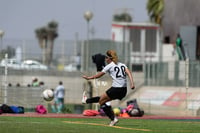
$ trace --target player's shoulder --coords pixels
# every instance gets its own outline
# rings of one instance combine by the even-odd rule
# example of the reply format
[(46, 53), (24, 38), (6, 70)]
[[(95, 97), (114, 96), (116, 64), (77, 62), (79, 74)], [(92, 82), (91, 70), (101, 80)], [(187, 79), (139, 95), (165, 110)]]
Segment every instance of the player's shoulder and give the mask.
[(125, 66), (127, 65), (121, 62), (118, 62), (117, 65), (121, 66)]
[(119, 67), (123, 67), (128, 68), (127, 65), (121, 62), (120, 63), (119, 61), (117, 66)]
[(111, 62), (106, 66), (110, 67), (115, 66), (115, 63), (113, 62)]

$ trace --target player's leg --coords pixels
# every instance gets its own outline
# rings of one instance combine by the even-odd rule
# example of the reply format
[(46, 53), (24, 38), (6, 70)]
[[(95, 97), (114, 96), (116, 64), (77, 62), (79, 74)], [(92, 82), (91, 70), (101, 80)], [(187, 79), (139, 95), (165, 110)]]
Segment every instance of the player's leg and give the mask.
[(99, 103), (101, 106), (101, 107), (105, 113), (109, 118), (111, 121), (112, 122), (108, 125), (113, 126), (118, 122), (118, 120), (115, 116), (112, 108), (110, 104), (109, 103), (110, 99), (111, 100), (105, 92), (100, 98)]
[(98, 103), (100, 99), (100, 97), (98, 95), (97, 97), (87, 98), (86, 103)]
[(100, 98), (99, 96), (95, 97), (87, 98), (86, 94), (86, 90), (85, 92), (84, 90), (82, 98), (82, 102), (83, 104), (90, 103), (98, 103)]
[(64, 98), (63, 98), (58, 99), (60, 100), (59, 109), (60, 114), (61, 113), (64, 107)]
[(62, 107), (62, 99), (58, 98), (57, 101), (57, 113), (61, 113)]
[(56, 104), (54, 100), (52, 104), (51, 102), (51, 108), (53, 113), (56, 113), (57, 111), (55, 105), (56, 107)]

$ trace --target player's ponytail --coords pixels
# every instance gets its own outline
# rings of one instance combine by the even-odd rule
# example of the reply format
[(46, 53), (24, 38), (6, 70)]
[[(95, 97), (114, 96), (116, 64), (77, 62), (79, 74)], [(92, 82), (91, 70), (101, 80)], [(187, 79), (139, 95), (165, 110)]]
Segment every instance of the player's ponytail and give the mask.
[(110, 58), (116, 65), (118, 61), (118, 57), (116, 51), (112, 50), (108, 50), (106, 53), (109, 58)]

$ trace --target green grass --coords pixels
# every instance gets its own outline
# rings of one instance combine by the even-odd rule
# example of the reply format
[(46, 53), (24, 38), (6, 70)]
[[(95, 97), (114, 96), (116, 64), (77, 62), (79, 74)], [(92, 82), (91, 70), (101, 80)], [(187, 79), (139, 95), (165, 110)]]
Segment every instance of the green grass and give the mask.
[(44, 118), (22, 117), (16, 117), (0, 116), (0, 132), (3, 133), (134, 133), (188, 133), (199, 133), (200, 129), (200, 121), (196, 120), (158, 120), (136, 119), (120, 119), (119, 123), (114, 127), (110, 127), (106, 125), (109, 121), (108, 119), (104, 119), (96, 118), (98, 119), (90, 118)]

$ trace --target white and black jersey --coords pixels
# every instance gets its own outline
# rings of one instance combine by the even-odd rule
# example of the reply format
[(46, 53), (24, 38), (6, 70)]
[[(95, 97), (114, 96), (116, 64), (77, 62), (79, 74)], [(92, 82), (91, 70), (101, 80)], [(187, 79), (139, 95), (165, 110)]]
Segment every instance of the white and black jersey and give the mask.
[(127, 87), (127, 82), (125, 69), (128, 67), (124, 64), (119, 62), (116, 64), (113, 62), (110, 63), (103, 68), (102, 72), (106, 73), (110, 73), (109, 74), (112, 78), (113, 79), (112, 86), (113, 87)]

